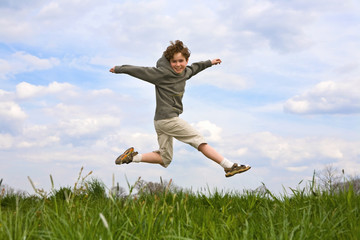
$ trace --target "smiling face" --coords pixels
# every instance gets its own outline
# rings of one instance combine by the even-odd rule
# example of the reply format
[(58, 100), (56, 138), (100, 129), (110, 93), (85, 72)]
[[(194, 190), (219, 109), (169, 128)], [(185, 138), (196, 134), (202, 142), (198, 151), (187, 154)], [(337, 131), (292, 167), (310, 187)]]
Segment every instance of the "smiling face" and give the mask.
[(170, 64), (172, 68), (175, 72), (179, 74), (183, 72), (188, 63), (188, 60), (184, 57), (182, 53), (179, 52), (174, 54), (172, 59), (170, 59)]

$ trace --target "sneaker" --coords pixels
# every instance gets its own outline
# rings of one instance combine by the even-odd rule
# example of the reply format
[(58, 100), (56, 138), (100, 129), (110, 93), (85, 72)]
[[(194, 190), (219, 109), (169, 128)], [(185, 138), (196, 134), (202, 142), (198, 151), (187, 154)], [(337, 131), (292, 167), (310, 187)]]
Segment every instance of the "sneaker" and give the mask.
[(237, 163), (233, 163), (235, 164), (230, 168), (226, 168), (224, 169), (226, 174), (225, 175), (226, 177), (230, 177), (236, 174), (244, 172), (250, 169), (251, 167), (247, 165), (238, 165)]
[(133, 159), (133, 157), (137, 155), (138, 153), (139, 152), (134, 152), (134, 148), (132, 147), (130, 148), (129, 148), (115, 160), (115, 164), (119, 165), (122, 164), (126, 163), (127, 164), (131, 163)]

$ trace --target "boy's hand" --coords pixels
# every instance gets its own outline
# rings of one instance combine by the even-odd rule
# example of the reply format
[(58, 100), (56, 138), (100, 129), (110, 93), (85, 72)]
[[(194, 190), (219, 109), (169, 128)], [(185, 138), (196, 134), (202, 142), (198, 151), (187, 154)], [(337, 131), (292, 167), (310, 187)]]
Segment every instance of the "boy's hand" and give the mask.
[(113, 73), (114, 73), (115, 69), (115, 67), (114, 67), (109, 70), (109, 71)]
[(212, 65), (216, 65), (221, 63), (222, 62), (221, 59), (214, 59), (210, 62), (212, 62)]

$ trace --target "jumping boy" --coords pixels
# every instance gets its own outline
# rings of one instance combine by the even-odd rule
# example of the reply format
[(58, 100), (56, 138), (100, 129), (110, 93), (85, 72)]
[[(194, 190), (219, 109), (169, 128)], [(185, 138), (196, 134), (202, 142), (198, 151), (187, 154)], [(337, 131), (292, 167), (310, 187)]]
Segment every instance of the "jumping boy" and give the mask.
[(187, 66), (190, 55), (190, 51), (180, 40), (171, 43), (164, 52), (161, 58), (157, 61), (156, 67), (142, 67), (129, 65), (115, 66), (109, 70), (113, 73), (124, 73), (140, 79), (155, 85), (156, 95), (156, 107), (154, 120), (154, 124), (158, 139), (159, 150), (147, 153), (139, 154), (135, 152), (133, 147), (128, 149), (116, 159), (115, 164), (128, 164), (132, 162), (141, 162), (159, 164), (164, 167), (168, 167), (172, 160), (173, 156), (173, 138), (183, 142), (189, 144), (200, 151), (208, 158), (221, 165), (224, 169), (226, 177), (230, 177), (236, 174), (244, 172), (252, 168), (247, 165), (239, 165), (228, 160), (221, 155), (207, 143), (203, 136), (188, 123), (179, 117), (183, 110), (182, 100), (185, 89), (186, 81), (198, 73), (207, 68), (221, 63), (221, 59), (215, 59), (193, 63), (192, 65)]

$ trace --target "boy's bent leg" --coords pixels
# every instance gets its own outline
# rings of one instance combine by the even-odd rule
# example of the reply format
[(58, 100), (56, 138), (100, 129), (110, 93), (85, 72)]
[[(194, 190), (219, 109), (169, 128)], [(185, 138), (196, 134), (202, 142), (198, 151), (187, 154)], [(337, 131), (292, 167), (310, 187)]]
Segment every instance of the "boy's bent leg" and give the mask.
[(164, 120), (160, 120), (154, 121), (154, 124), (157, 135), (159, 147), (159, 150), (152, 152), (158, 154), (162, 160), (162, 164), (161, 162), (160, 165), (166, 168), (169, 166), (172, 160), (173, 156), (173, 137), (167, 133), (166, 129), (171, 122), (167, 119), (162, 119)]
[(213, 148), (208, 144), (207, 143), (203, 143), (199, 145), (198, 150), (201, 152), (208, 158), (219, 164), (223, 161), (224, 157), (220, 154)]
[[(165, 125), (159, 125), (158, 123), (158, 128), (161, 128), (161, 131), (166, 133), (168, 135), (174, 137), (178, 140), (183, 142), (189, 144), (203, 153), (206, 157), (223, 166), (222, 162), (224, 161), (224, 157), (208, 144), (202, 135), (192, 126), (187, 122), (179, 117), (175, 117), (164, 121)], [(230, 167), (234, 164), (228, 161), (226, 161), (232, 164), (228, 164), (224, 167)], [(157, 122), (160, 123), (161, 121)]]
[(161, 153), (157, 151), (143, 154), (138, 154), (138, 152), (135, 152), (133, 147), (130, 147), (122, 154), (116, 159), (115, 164), (119, 165), (122, 164), (128, 164), (133, 162), (140, 163), (138, 162), (143, 162), (157, 164), (164, 166), (164, 163), (160, 154)]
[(251, 167), (247, 165), (239, 165), (236, 163), (234, 163), (225, 158), (209, 145), (205, 143), (199, 145), (198, 150), (202, 152), (206, 157), (214, 161), (219, 164), (224, 168), (225, 174), (226, 177), (230, 177), (236, 175), (234, 174), (242, 173), (249, 170)]
[(153, 164), (157, 164), (164, 165), (163, 161), (160, 154), (157, 152), (148, 152), (150, 153), (146, 153), (142, 154), (142, 157), (141, 162), (144, 162)]

